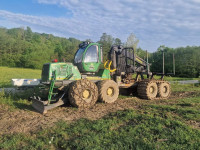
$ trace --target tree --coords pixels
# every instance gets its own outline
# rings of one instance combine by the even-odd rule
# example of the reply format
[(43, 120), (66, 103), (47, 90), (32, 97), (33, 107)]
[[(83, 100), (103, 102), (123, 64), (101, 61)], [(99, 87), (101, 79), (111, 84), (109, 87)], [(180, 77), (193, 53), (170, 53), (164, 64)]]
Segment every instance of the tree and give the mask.
[(59, 61), (62, 61), (62, 57), (64, 53), (64, 52), (62, 48), (61, 44), (57, 44), (55, 50), (54, 51), (55, 55), (57, 53)]
[(107, 58), (108, 52), (110, 51), (112, 44), (113, 46), (114, 38), (110, 35), (108, 35), (105, 33), (104, 32), (100, 38), (100, 42), (99, 40), (98, 43), (102, 44), (103, 52), (104, 60), (108, 59)]
[(88, 42), (92, 42), (92, 40), (91, 39), (87, 39), (84, 41)]
[(164, 51), (167, 47), (164, 46), (166, 45), (160, 45), (158, 49), (156, 50), (159, 52), (160, 52)]
[(114, 44), (117, 45), (122, 45), (122, 43), (120, 39), (118, 38), (117, 37), (114, 41)]
[(132, 33), (128, 36), (126, 43), (125, 44), (126, 47), (133, 47), (136, 51), (137, 47), (138, 43), (139, 43), (139, 39), (137, 39), (135, 35)]
[(145, 59), (146, 59), (146, 51), (139, 47), (138, 49), (137, 47), (137, 55), (142, 58)]
[(30, 27), (27, 27), (27, 29), (25, 33), (27, 33), (25, 35), (25, 39), (30, 42), (32, 38), (32, 31)]
[(39, 34), (35, 34), (32, 36), (32, 40), (35, 42), (40, 43), (41, 42), (41, 38)]
[(66, 59), (68, 62), (72, 62), (75, 53), (81, 41), (74, 38), (67, 39), (65, 38), (56, 37), (52, 35), (46, 34), (41, 34), (32, 32), (31, 28), (27, 27), (27, 30), (23, 31), (21, 28), (17, 28), (11, 29), (0, 28), (0, 66), (21, 67), (34, 68), (41, 69), (42, 65), (51, 61), (52, 59), (50, 58), (55, 58), (55, 55), (61, 62), (63, 58), (68, 58)]
[[(58, 58), (60, 62), (64, 57), (67, 62), (73, 62), (75, 52), (76, 52), (81, 41), (74, 38), (70, 38), (68, 39), (64, 38), (56, 37), (50, 34), (41, 34), (32, 32), (31, 28), (27, 27), (26, 31), (21, 28), (5, 29), (7, 28), (0, 28), (0, 66), (21, 67), (34, 68), (41, 69), (43, 64), (50, 62), (54, 58)], [(200, 46), (191, 46), (175, 48), (170, 48), (162, 45), (153, 53), (149, 53), (149, 61), (152, 65), (151, 66), (151, 72), (162, 72), (162, 50), (165, 54), (165, 73), (173, 73), (173, 61), (172, 56), (175, 55), (175, 60), (176, 76), (187, 77), (198, 77), (200, 70), (200, 60), (199, 62), (200, 54)], [(114, 38), (110, 35), (103, 33), (99, 41), (102, 45), (103, 49), (104, 59), (105, 61), (107, 59), (107, 55), (110, 50), (111, 46), (114, 44), (118, 45), (121, 44), (121, 40), (118, 38)], [(130, 34), (130, 35), (127, 39), (127, 41), (124, 45), (130, 46), (136, 48), (139, 41), (134, 34)], [(142, 58), (146, 59), (146, 52), (140, 48), (137, 49), (137, 55)]]

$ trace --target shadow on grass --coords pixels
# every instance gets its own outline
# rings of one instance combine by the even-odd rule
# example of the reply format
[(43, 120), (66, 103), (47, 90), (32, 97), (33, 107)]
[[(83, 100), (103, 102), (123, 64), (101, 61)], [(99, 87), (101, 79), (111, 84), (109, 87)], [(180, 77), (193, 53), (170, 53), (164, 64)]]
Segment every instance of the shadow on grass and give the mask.
[(9, 82), (4, 82), (2, 83), (1, 81), (0, 86), (0, 88), (7, 88), (12, 86), (13, 85)]
[(23, 110), (35, 111), (30, 102), (29, 104), (24, 103), (20, 103), (16, 101), (12, 103), (14, 104), (13, 105), (17, 108)]
[(190, 107), (194, 106), (190, 103), (183, 103), (181, 104), (177, 104), (177, 105), (185, 107)]
[[(31, 111), (38, 112), (37, 110), (33, 108), (32, 103), (32, 101), (30, 97), (35, 97), (33, 96), (40, 97), (41, 97), (42, 100), (47, 100), (47, 96), (45, 96), (40, 92), (38, 94), (38, 90), (33, 89), (29, 89), (22, 92), (12, 93), (4, 93), (4, 91), (0, 92), (0, 104), (5, 104), (10, 107), (11, 110), (18, 109), (23, 110), (27, 110)], [(61, 106), (66, 107), (72, 107), (68, 100), (67, 100), (65, 104)], [(67, 99), (67, 96), (63, 98)], [(43, 97), (41, 96), (43, 95)]]

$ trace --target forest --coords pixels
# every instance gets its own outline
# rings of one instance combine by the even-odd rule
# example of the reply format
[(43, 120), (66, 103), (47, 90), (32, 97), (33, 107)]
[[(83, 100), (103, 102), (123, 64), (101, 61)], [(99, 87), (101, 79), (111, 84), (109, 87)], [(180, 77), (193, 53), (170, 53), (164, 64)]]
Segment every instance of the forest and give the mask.
[[(23, 28), (17, 28), (7, 29), (0, 27), (0, 66), (17, 67), (39, 69), (41, 69), (43, 64), (52, 61), (53, 59), (57, 59), (61, 61), (73, 62), (74, 55), (79, 45), (82, 41), (71, 37), (67, 38), (57, 37), (51, 34), (41, 33), (32, 32), (31, 27)], [(175, 57), (175, 75), (181, 77), (199, 77), (200, 69), (200, 60), (199, 62), (200, 54), (200, 46), (189, 46), (185, 47), (171, 48), (161, 45), (155, 52), (149, 53), (149, 61), (151, 64), (151, 71), (156, 72), (162, 72), (162, 56), (163, 50), (165, 55), (165, 73), (173, 73), (173, 53)], [(104, 55), (104, 61), (107, 57), (107, 53), (110, 49), (112, 45), (116, 45), (131, 46), (135, 48), (138, 55), (146, 60), (146, 51), (137, 46), (139, 41), (134, 34), (131, 33), (124, 44), (120, 38), (115, 38), (110, 35), (103, 33), (98, 42), (102, 44)], [(86, 41), (91, 41), (90, 39), (86, 39)]]

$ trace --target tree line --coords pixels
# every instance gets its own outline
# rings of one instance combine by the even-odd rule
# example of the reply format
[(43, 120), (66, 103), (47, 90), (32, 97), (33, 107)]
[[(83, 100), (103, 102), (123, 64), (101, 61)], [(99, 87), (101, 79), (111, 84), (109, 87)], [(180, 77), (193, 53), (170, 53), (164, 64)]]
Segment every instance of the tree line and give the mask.
[(73, 60), (73, 56), (76, 51), (78, 46), (81, 42), (81, 41), (74, 38), (67, 38), (69, 39), (54, 36), (50, 34), (45, 34), (33, 33), (30, 27), (27, 27), (27, 29), (19, 28), (8, 29), (4, 28), (0, 28), (0, 66), (19, 67), (41, 69), (43, 64), (49, 62), (54, 59), (59, 59), (60, 62), (64, 58), (71, 62)]
[(163, 70), (167, 73), (172, 73), (173, 71), (173, 54), (175, 58), (175, 72), (176, 76), (183, 77), (199, 77), (200, 75), (200, 46), (191, 46), (175, 48), (170, 48), (162, 45), (162, 46), (159, 47), (156, 52), (150, 54), (150, 61), (152, 64), (151, 68), (152, 70), (153, 71), (162, 72), (162, 61), (163, 57), (162, 54), (164, 51), (165, 66), (165, 70)]
[[(41, 69), (43, 64), (52, 61), (53, 59), (57, 59), (60, 61), (66, 60), (68, 62), (73, 62), (75, 52), (78, 48), (78, 45), (83, 41), (73, 38), (65, 38), (53, 36), (52, 34), (38, 33), (32, 32), (31, 28), (27, 27), (26, 29), (22, 28), (14, 28), (12, 29), (0, 28), (0, 66), (19, 67), (38, 69)], [(162, 50), (165, 54), (165, 72), (168, 73), (173, 72), (172, 56), (174, 53), (176, 59), (175, 64), (176, 72), (176, 76), (187, 77), (198, 77), (200, 70), (200, 60), (199, 62), (200, 54), (200, 46), (191, 46), (175, 48), (171, 48), (164, 46), (160, 46), (157, 51), (149, 54), (149, 61), (151, 64), (151, 71), (156, 72), (162, 72)], [(98, 42), (98, 43), (102, 44), (104, 57), (104, 61), (107, 58), (107, 54), (110, 49), (112, 45), (121, 45), (135, 48), (137, 54), (144, 59), (146, 59), (146, 51), (140, 48), (136, 48), (139, 41), (133, 33), (128, 36), (127, 41), (123, 43), (120, 38), (115, 38), (110, 35), (103, 33)], [(85, 41), (91, 41), (89, 38)]]

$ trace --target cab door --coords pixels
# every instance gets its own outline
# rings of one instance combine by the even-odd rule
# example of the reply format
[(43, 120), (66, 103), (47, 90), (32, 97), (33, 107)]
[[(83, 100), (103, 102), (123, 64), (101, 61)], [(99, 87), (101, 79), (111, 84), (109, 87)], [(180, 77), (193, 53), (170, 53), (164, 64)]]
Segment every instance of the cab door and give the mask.
[(91, 44), (93, 45), (89, 45), (86, 49), (83, 55), (83, 69), (87, 72), (98, 72), (99, 66), (101, 63), (101, 57), (100, 59), (101, 55), (100, 46), (97, 44)]

